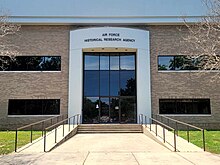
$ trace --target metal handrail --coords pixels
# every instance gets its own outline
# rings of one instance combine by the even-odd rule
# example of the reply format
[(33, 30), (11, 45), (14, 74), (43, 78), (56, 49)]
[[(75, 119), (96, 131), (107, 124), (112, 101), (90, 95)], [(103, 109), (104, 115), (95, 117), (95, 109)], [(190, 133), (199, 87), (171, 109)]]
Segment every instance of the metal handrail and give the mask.
[(187, 123), (173, 119), (164, 115), (155, 114), (157, 115), (155, 115), (154, 113), (153, 115), (157, 116), (161, 116), (165, 118), (178, 123), (181, 124), (194, 128), (202, 131), (204, 129), (201, 128)]
[[(152, 131), (152, 127), (151, 126), (153, 120), (156, 124), (155, 125), (155, 131), (154, 133), (161, 138), (162, 138), (164, 143), (166, 142), (174, 148), (175, 153), (177, 151), (176, 146), (176, 130), (169, 126), (153, 118), (149, 117), (149, 120), (151, 120), (151, 122), (149, 122), (150, 126), (150, 131)], [(173, 144), (168, 143), (166, 140), (165, 128), (174, 131), (174, 137), (173, 135), (174, 141), (173, 147), (172, 145)], [(145, 126), (147, 127), (146, 123), (147, 124), (146, 120), (147, 122), (147, 116), (142, 114), (140, 114), (139, 117), (139, 122), (143, 124), (143, 119), (145, 119)], [(160, 125), (163, 129), (163, 137), (160, 137), (158, 134), (157, 124), (158, 125)]]
[[(17, 130), (19, 130), (33, 126), (41, 123), (44, 122), (55, 119), (56, 118), (60, 118), (58, 117), (63, 116), (65, 115), (60, 115), (58, 116), (53, 117), (43, 120), (30, 124), (17, 128)], [(66, 115), (68, 114), (64, 114)]]
[(53, 117), (43, 120), (30, 124), (20, 127), (16, 128), (15, 133), (15, 152), (17, 152), (18, 136), (18, 131), (19, 131), (25, 128), (29, 128), (29, 127), (31, 128), (30, 132), (31, 130), (30, 135), (30, 143), (34, 142), (33, 141), (33, 126), (40, 124), (42, 124), (42, 137), (43, 135), (44, 126), (45, 122), (50, 121), (51, 121), (51, 125), (53, 121), (53, 119), (57, 118), (57, 122), (59, 118), (59, 117), (63, 117), (62, 118), (66, 115), (68, 114), (64, 114), (62, 115), (61, 115)]
[[(73, 120), (73, 129), (74, 127), (75, 122), (76, 120), (76, 125), (79, 125), (77, 124), (81, 123), (81, 115), (79, 114), (72, 116), (63, 120), (48, 127), (44, 129), (44, 152), (46, 152), (46, 140), (47, 132), (45, 131), (52, 129), (50, 128), (55, 128), (55, 143), (57, 143), (57, 128), (61, 125), (63, 125), (63, 135), (62, 135), (64, 138), (64, 132), (65, 134), (64, 129), (64, 124), (67, 120), (68, 122), (69, 127), (68, 131), (70, 132), (70, 123), (72, 118)], [(75, 118), (76, 118), (78, 119), (75, 120)]]
[(167, 120), (169, 124), (169, 121), (173, 121), (175, 123), (175, 127), (177, 135), (178, 137), (178, 123), (183, 125), (187, 126), (187, 141), (190, 142), (190, 138), (189, 127), (194, 128), (201, 131), (202, 133), (203, 148), (204, 152), (206, 150), (205, 141), (205, 129), (203, 129), (193, 125), (180, 121), (173, 119), (164, 115), (154, 114), (151, 116), (159, 116), (161, 119), (162, 122), (162, 118), (168, 119)]
[(150, 117), (149, 119), (154, 120), (152, 121), (156, 122), (161, 125), (167, 128), (168, 129), (172, 130), (173, 132), (175, 129), (159, 121), (155, 119)]

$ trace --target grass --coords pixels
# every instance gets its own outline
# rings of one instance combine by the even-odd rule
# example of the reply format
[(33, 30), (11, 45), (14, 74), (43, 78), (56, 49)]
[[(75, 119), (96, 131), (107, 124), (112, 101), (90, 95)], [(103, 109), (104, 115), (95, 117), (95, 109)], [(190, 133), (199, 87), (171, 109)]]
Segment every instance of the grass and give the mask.
[[(220, 131), (205, 131), (205, 141), (206, 151), (212, 152), (213, 153), (220, 154)], [(190, 142), (202, 148), (203, 148), (202, 133), (201, 131), (191, 131), (189, 132), (190, 136)], [(187, 140), (187, 131), (178, 131), (179, 136)]]
[[(0, 155), (5, 154), (7, 154), (13, 152), (15, 148), (15, 131), (0, 131)], [(19, 131), (18, 134), (18, 139), (17, 148), (19, 148), (24, 145), (29, 143), (30, 141), (30, 131)], [(33, 131), (33, 141), (41, 136), (41, 131)]]

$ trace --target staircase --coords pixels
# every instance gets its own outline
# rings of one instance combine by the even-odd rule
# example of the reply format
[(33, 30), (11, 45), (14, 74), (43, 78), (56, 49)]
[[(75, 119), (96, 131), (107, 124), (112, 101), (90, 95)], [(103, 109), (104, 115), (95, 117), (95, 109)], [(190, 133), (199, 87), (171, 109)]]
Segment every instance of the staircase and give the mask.
[(142, 125), (136, 124), (82, 124), (78, 126), (77, 134), (78, 133), (143, 133)]

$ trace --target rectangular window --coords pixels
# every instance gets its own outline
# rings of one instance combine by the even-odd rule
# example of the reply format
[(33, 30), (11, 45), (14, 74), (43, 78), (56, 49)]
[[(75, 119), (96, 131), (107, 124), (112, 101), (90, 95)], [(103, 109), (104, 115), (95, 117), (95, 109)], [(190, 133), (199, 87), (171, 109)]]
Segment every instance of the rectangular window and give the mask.
[(162, 114), (211, 114), (210, 103), (210, 99), (159, 99), (159, 113)]
[(176, 70), (174, 71), (183, 70), (201, 70), (200, 66), (200, 62), (202, 62), (197, 60), (199, 59), (195, 59), (188, 56), (179, 55), (177, 56), (166, 56), (162, 55), (164, 56), (158, 56), (158, 70), (162, 71), (165, 70)]
[(0, 71), (60, 71), (61, 69), (61, 56), (18, 56), (11, 58), (10, 58), (7, 56), (0, 56)]
[(9, 99), (8, 108), (8, 115), (59, 115), (60, 113), (60, 100), (58, 99)]

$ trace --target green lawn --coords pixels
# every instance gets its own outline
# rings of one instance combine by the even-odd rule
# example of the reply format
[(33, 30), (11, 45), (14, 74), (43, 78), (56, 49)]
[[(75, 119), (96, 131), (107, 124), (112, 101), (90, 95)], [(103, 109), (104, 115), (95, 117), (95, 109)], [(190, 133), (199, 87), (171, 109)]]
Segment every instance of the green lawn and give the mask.
[[(206, 151), (208, 151), (213, 153), (220, 154), (220, 131), (205, 131), (205, 137)], [(202, 148), (203, 146), (202, 136), (202, 132), (200, 131), (190, 131), (190, 142)], [(179, 136), (185, 139), (187, 139), (187, 132), (185, 131), (178, 131)]]
[[(0, 131), (0, 155), (5, 154), (7, 154), (14, 151), (15, 147), (15, 131)], [(19, 131), (18, 134), (18, 144), (17, 142), (18, 148), (19, 148), (24, 145), (30, 142), (30, 131)], [(33, 131), (33, 140), (34, 140), (41, 136), (41, 131)]]

